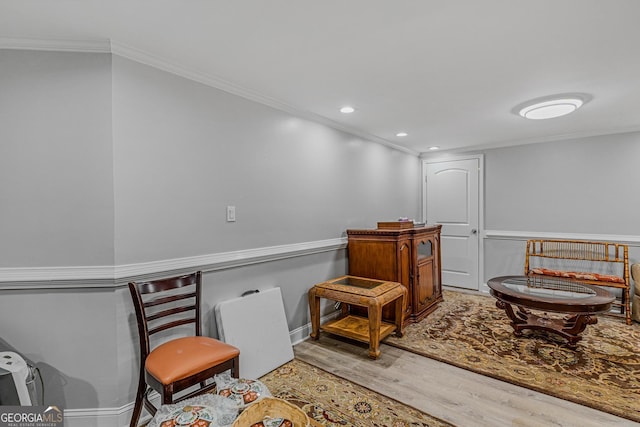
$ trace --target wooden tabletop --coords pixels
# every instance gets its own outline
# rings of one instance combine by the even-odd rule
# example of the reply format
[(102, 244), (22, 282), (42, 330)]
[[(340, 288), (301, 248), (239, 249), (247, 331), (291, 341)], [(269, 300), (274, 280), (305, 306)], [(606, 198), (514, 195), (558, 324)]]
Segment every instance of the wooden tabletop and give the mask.
[(563, 313), (597, 313), (609, 310), (615, 298), (611, 293), (602, 287), (588, 285), (566, 279), (523, 276), (502, 276), (488, 280), (488, 286), (493, 296), (505, 302), (528, 307), (534, 309), (545, 310)]

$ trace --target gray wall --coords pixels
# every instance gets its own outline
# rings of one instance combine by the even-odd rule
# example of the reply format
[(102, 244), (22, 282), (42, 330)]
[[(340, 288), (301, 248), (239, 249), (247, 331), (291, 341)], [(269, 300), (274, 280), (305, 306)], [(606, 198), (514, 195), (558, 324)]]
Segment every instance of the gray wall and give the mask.
[[(111, 124), (111, 55), (0, 50), (0, 269), (55, 267), (111, 266), (114, 262), (114, 240), (113, 159)], [(45, 400), (65, 408), (112, 406), (121, 390), (113, 373), (119, 368), (113, 353), (116, 342), (114, 296), (113, 290), (83, 289), (83, 283), (76, 283), (77, 289), (59, 290), (0, 290), (0, 338), (33, 360), (40, 370), (46, 385)]]
[(600, 234), (640, 235), (640, 223), (637, 216), (640, 211), (640, 198), (636, 197), (633, 184), (637, 181), (640, 156), (640, 133), (628, 133), (554, 142), (534, 144), (485, 151), (485, 224), (487, 229), (539, 231)]
[[(640, 200), (633, 186), (638, 181), (638, 160), (640, 156), (640, 133), (635, 132), (510, 147), (484, 151), (485, 161), (485, 229), (520, 233), (526, 236), (528, 232), (557, 234), (558, 238), (568, 234), (572, 237), (615, 239), (629, 244), (630, 263), (640, 261), (640, 223), (638, 219)], [(484, 281), (496, 276), (508, 274), (522, 274), (526, 237), (514, 238), (484, 238)]]
[[(72, 270), (84, 266), (125, 266), (241, 250), (340, 238), (347, 228), (375, 227), (377, 221), (419, 215), (420, 163), (418, 158), (200, 84), (110, 54), (66, 53), (0, 50), (1, 180), (2, 219), (0, 227), (0, 337), (46, 369), (46, 401), (62, 405), (79, 426), (99, 425), (93, 412), (126, 419), (126, 405), (133, 400), (138, 362), (137, 334), (126, 284), (129, 278), (121, 277), (102, 289), (91, 289), (80, 276), (63, 283), (28, 283), (41, 289), (25, 289), (7, 279), (16, 268), (22, 275), (43, 266)], [(217, 302), (240, 295), (244, 290), (281, 286), (290, 331), (301, 328), (309, 322), (305, 291), (315, 283), (347, 272), (345, 249), (205, 273), (205, 324), (210, 334), (216, 336), (211, 310)], [(237, 206), (237, 223), (225, 222), (225, 206)], [(3, 283), (19, 289), (1, 291)]]
[(112, 289), (87, 289), (78, 284), (76, 289), (0, 290), (0, 338), (32, 360), (40, 370), (45, 387), (44, 394), (45, 404), (56, 404), (65, 409), (80, 408), (121, 407), (123, 388), (118, 382), (117, 373), (120, 368), (116, 357), (117, 341), (116, 295)]
[[(375, 226), (377, 221), (401, 216), (416, 217), (419, 200), (419, 161), (414, 157), (315, 123), (300, 119), (257, 103), (118, 57), (113, 57), (116, 254), (116, 264), (137, 262), (333, 238), (341, 236), (346, 228)], [(227, 204), (236, 206), (237, 223), (225, 222)]]
[[(404, 216), (419, 218), (420, 162), (417, 158), (168, 73), (108, 54), (34, 52), (0, 50), (0, 198), (2, 205), (0, 227), (0, 276), (6, 285), (9, 271), (49, 267), (118, 266), (337, 238), (348, 228), (374, 227), (377, 221)], [(91, 289), (80, 276), (63, 284), (68, 290), (42, 282), (39, 289), (0, 290), (0, 337), (40, 365), (47, 383), (47, 401), (70, 409), (78, 426), (98, 425), (96, 407), (126, 421), (126, 405), (132, 401), (138, 363), (137, 332), (124, 276), (102, 289)], [(630, 133), (485, 151), (485, 230), (640, 236), (637, 214), (640, 200), (632, 194), (640, 151), (640, 133)], [(346, 250), (338, 250), (210, 272), (204, 274), (204, 318), (208, 334), (216, 336), (212, 312), (215, 303), (238, 296), (245, 290), (281, 286), (289, 328), (292, 332), (308, 324), (306, 290), (315, 283), (347, 272)], [(484, 239), (484, 278), (521, 272), (524, 239)], [(225, 222), (226, 205), (237, 206), (237, 223)], [(640, 260), (637, 245), (632, 247), (631, 260)]]
[(112, 265), (114, 257), (113, 234), (114, 209), (113, 196), (113, 172), (111, 124), (111, 56), (106, 54), (55, 53), (0, 50), (0, 237), (0, 267), (36, 267), (70, 265)]

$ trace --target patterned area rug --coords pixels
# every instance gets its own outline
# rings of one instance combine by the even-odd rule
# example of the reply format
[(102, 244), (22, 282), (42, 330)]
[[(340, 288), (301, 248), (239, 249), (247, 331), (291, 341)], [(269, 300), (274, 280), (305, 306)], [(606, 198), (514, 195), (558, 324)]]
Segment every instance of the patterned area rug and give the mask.
[(575, 350), (570, 350), (561, 337), (541, 331), (524, 331), (524, 337), (515, 338), (505, 311), (497, 308), (493, 297), (472, 295), (457, 292), (445, 291), (444, 300), (436, 310), (421, 322), (407, 326), (403, 338), (389, 336), (384, 343), (485, 375), (640, 422), (640, 325), (627, 326), (621, 319), (598, 315), (598, 323), (587, 327)]
[(387, 426), (391, 427), (412, 426), (448, 427), (452, 425), (391, 399), (298, 360), (294, 360), (271, 372), (260, 379), (275, 397), (284, 399), (298, 406), (313, 420), (323, 426)]

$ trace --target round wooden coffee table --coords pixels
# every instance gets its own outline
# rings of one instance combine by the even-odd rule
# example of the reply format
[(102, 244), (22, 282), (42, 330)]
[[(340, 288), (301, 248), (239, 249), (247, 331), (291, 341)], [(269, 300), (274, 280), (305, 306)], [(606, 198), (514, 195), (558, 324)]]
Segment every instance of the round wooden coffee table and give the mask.
[[(609, 310), (615, 298), (610, 292), (601, 287), (586, 285), (573, 281), (554, 278), (519, 276), (504, 276), (490, 279), (488, 283), (491, 293), (497, 300), (496, 304), (498, 308), (504, 309), (510, 320), (516, 336), (521, 336), (524, 329), (534, 329), (545, 330), (559, 335), (567, 339), (569, 347), (574, 348), (582, 338), (580, 335), (588, 325), (597, 323), (596, 313), (604, 312)], [(563, 318), (551, 317), (545, 312), (561, 313), (568, 315)], [(529, 310), (543, 311), (536, 315)], [(517, 312), (512, 306), (517, 306)]]

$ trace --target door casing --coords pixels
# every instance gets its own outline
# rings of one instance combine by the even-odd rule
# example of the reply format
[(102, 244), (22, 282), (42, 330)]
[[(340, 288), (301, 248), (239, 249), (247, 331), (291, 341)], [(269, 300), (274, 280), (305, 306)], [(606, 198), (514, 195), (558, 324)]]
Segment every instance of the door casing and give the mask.
[(469, 154), (471, 155), (451, 156), (441, 156), (437, 157), (423, 158), (422, 167), (422, 215), (423, 221), (427, 221), (427, 185), (426, 181), (427, 175), (427, 165), (431, 164), (473, 159), (478, 160), (478, 226), (477, 230), (478, 236), (478, 257), (477, 261), (478, 269), (478, 291), (485, 291), (488, 289), (484, 283), (484, 154)]

